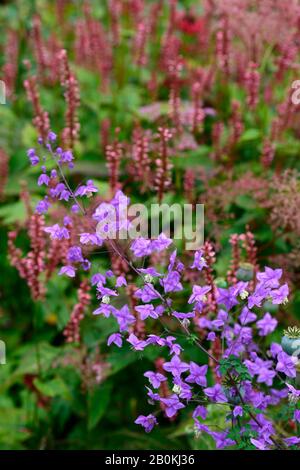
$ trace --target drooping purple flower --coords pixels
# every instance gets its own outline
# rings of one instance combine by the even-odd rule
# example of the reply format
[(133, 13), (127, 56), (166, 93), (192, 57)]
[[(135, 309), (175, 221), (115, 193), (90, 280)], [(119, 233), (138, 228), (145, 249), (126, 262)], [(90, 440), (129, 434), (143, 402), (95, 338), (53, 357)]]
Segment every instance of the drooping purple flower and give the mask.
[(227, 402), (227, 399), (225, 395), (222, 386), (219, 384), (217, 384), (212, 387), (209, 387), (204, 389), (204, 393), (213, 401), (222, 403)]
[(120, 348), (122, 345), (122, 338), (120, 333), (115, 333), (111, 335), (110, 335), (108, 339), (107, 344), (109, 346), (113, 343)]
[(133, 347), (135, 350), (140, 351), (144, 350), (144, 349), (147, 345), (146, 341), (140, 340), (132, 333), (129, 336), (129, 338), (127, 340)]
[(76, 271), (76, 270), (73, 266), (69, 265), (66, 265), (61, 268), (58, 274), (58, 275), (62, 275), (64, 274), (68, 276), (69, 277), (75, 277)]
[(144, 376), (148, 378), (150, 383), (153, 387), (153, 388), (157, 389), (160, 387), (161, 383), (167, 380), (167, 379), (164, 375), (160, 373), (156, 373), (152, 371), (146, 371), (148, 372), (144, 373)]
[(190, 318), (194, 318), (195, 316), (195, 312), (190, 312), (186, 313), (180, 312), (172, 311), (172, 315), (177, 318), (181, 320), (187, 319)]
[(151, 431), (156, 424), (157, 426), (157, 420), (155, 416), (151, 414), (147, 415), (149, 416), (140, 415), (135, 421), (135, 424), (139, 424), (144, 428), (147, 433), (151, 432)]
[(44, 185), (48, 186), (50, 180), (49, 176), (45, 173), (43, 173), (39, 176), (38, 180), (38, 184), (39, 186)]
[(257, 448), (260, 450), (267, 450), (266, 443), (264, 441), (252, 438), (250, 438), (251, 443)]
[(297, 358), (290, 356), (283, 351), (277, 355), (277, 360), (278, 362), (275, 369), (286, 374), (288, 377), (292, 377), (292, 378), (296, 377), (296, 369), (295, 365), (297, 361)]
[(54, 142), (57, 138), (57, 135), (52, 131), (49, 132), (47, 137), (50, 142)]
[(91, 285), (93, 286), (99, 283), (104, 284), (106, 283), (106, 279), (104, 275), (100, 273), (97, 273), (93, 275), (91, 279)]
[(43, 214), (47, 212), (51, 205), (48, 200), (48, 198), (46, 195), (45, 198), (38, 202), (38, 204), (36, 206), (36, 210), (39, 214)]
[(165, 362), (163, 365), (164, 370), (168, 371), (166, 372), (171, 372), (173, 376), (179, 376), (184, 372), (188, 370), (189, 370), (189, 365), (186, 363), (182, 362), (180, 358), (176, 355), (174, 356), (173, 356), (170, 362)]
[(262, 336), (266, 336), (274, 331), (278, 323), (278, 321), (274, 318), (267, 312), (261, 320), (257, 321), (257, 326), (259, 331), (259, 335)]
[(207, 340), (210, 341), (215, 341), (216, 337), (216, 336), (215, 332), (210, 332), (207, 336)]
[(180, 401), (177, 395), (175, 394), (174, 394), (167, 398), (161, 398), (160, 401), (166, 405), (166, 409), (165, 410), (167, 417), (171, 418), (172, 417), (176, 414), (178, 410), (183, 408), (185, 407)]
[(195, 409), (192, 416), (195, 419), (199, 417), (200, 417), (204, 420), (206, 419), (207, 415), (207, 408), (203, 406), (199, 405), (195, 408)]
[(235, 406), (233, 410), (233, 416), (235, 417), (244, 415), (243, 414), (243, 409), (242, 407), (238, 405), (239, 406)]
[(45, 232), (50, 234), (50, 238), (52, 239), (56, 239), (60, 240), (65, 239), (69, 239), (70, 237), (69, 231), (64, 227), (61, 227), (57, 224), (52, 225), (54, 226), (45, 227), (44, 230)]
[(198, 365), (194, 362), (190, 362), (190, 375), (184, 380), (189, 383), (195, 383), (200, 386), (205, 387), (206, 387), (207, 383), (206, 374), (207, 374), (208, 366), (206, 365), (200, 366)]

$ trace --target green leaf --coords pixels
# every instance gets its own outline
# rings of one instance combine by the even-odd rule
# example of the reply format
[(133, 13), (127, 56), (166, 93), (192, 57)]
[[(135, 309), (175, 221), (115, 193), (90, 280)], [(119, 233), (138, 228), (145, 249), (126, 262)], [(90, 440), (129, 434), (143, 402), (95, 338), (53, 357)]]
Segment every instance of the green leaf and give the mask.
[(99, 422), (103, 416), (105, 412), (110, 401), (112, 388), (112, 383), (106, 382), (94, 388), (88, 393), (88, 429), (90, 430), (94, 428)]

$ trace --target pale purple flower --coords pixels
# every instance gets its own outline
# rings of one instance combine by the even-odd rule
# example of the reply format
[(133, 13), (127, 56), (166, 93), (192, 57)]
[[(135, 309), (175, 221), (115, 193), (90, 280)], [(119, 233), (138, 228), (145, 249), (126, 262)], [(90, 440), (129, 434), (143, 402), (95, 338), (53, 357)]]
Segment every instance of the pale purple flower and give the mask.
[(61, 268), (58, 274), (58, 275), (62, 275), (64, 274), (68, 276), (69, 277), (75, 277), (76, 271), (76, 270), (73, 266), (69, 265), (66, 265)]
[(235, 406), (233, 410), (233, 416), (235, 417), (244, 415), (243, 414), (243, 408), (240, 406)]
[(257, 276), (256, 276), (259, 281), (265, 285), (265, 287), (276, 288), (279, 286), (279, 279), (281, 278), (282, 274), (282, 269), (274, 269), (274, 270), (266, 266), (264, 272), (257, 273)]
[(204, 303), (206, 300), (206, 295), (211, 289), (211, 287), (209, 286), (205, 286), (201, 287), (201, 286), (194, 285), (193, 288), (192, 294), (189, 299), (188, 302), (189, 304), (197, 302), (202, 303)]
[(164, 370), (168, 371), (166, 372), (171, 372), (173, 376), (179, 376), (184, 372), (190, 369), (188, 364), (181, 361), (179, 357), (176, 355), (174, 356), (173, 356), (170, 362), (165, 362), (163, 365)]
[(95, 186), (92, 180), (88, 180), (86, 185), (82, 185), (78, 187), (78, 188), (75, 192), (75, 196), (90, 196), (94, 193), (98, 192), (98, 190)]
[(142, 257), (147, 256), (151, 254), (151, 240), (143, 238), (138, 238), (132, 243), (130, 248), (133, 252), (136, 257)]
[(287, 299), (289, 293), (289, 289), (287, 284), (284, 284), (279, 288), (270, 292), (270, 295), (272, 299), (273, 304), (280, 304), (284, 303)]
[(153, 240), (151, 244), (151, 250), (153, 251), (157, 251), (159, 252), (169, 247), (170, 244), (172, 244), (172, 240), (166, 237), (167, 236), (163, 233), (161, 233), (156, 240)]
[(83, 233), (81, 234), (80, 235), (80, 242), (83, 244), (89, 244), (93, 245), (102, 246), (103, 242), (103, 241), (97, 234), (87, 233)]
[(151, 301), (160, 297), (159, 293), (155, 290), (153, 286), (149, 284), (146, 284), (143, 288), (139, 289), (135, 292), (135, 297), (142, 300), (142, 301), (146, 303)]
[(195, 316), (195, 312), (190, 312), (186, 313), (173, 311), (172, 314), (175, 317), (181, 320), (187, 319), (190, 318), (194, 318)]
[(167, 380), (167, 379), (164, 375), (160, 373), (156, 373), (151, 371), (146, 371), (148, 372), (144, 373), (144, 376), (148, 378), (151, 385), (156, 389), (160, 387), (162, 381), (163, 382)]
[(204, 391), (205, 395), (209, 397), (212, 401), (222, 403), (227, 402), (227, 399), (225, 395), (222, 386), (219, 384), (217, 384), (212, 387), (205, 388)]
[(57, 224), (52, 225), (54, 226), (45, 227), (44, 230), (45, 232), (50, 234), (50, 238), (52, 239), (56, 239), (60, 240), (65, 239), (69, 239), (70, 237), (69, 231), (64, 227), (61, 227)]
[(210, 341), (215, 341), (216, 337), (216, 336), (215, 332), (210, 332), (207, 336), (207, 340)]
[(206, 419), (207, 415), (207, 408), (203, 406), (199, 405), (195, 408), (195, 409), (192, 416), (195, 419), (199, 417), (200, 417), (204, 420)]
[(50, 180), (49, 176), (45, 173), (43, 173), (39, 176), (38, 181), (38, 185), (40, 186), (44, 184), (44, 185), (48, 186)]
[(141, 320), (144, 320), (149, 317), (156, 319), (160, 316), (152, 304), (146, 304), (148, 305), (144, 305), (136, 306), (135, 309), (140, 315)]
[(107, 344), (109, 346), (113, 343), (120, 348), (122, 345), (122, 338), (120, 333), (115, 333), (111, 335), (110, 335), (108, 339)]
[(288, 445), (291, 446), (296, 445), (300, 443), (300, 437), (294, 436), (288, 438), (284, 438), (284, 442)]
[(294, 420), (298, 422), (299, 424), (300, 422), (300, 409), (298, 409), (294, 411)]
[(155, 416), (151, 414), (147, 415), (149, 416), (140, 415), (135, 421), (135, 424), (140, 424), (143, 428), (144, 426), (145, 431), (148, 433), (152, 430), (155, 425), (157, 425), (157, 420)]
[(127, 282), (124, 276), (120, 275), (122, 276), (118, 276), (116, 280), (116, 287), (118, 288), (123, 286), (127, 286)]
[(204, 258), (203, 255), (203, 251), (201, 250), (195, 252), (193, 264), (189, 267), (192, 269), (196, 269), (200, 271), (205, 267), (207, 267), (207, 263)]
[(286, 374), (288, 377), (292, 377), (292, 378), (296, 377), (296, 369), (295, 364), (298, 358), (294, 358), (290, 356), (283, 351), (277, 355), (277, 360), (278, 362), (275, 369)]
[(190, 364), (190, 375), (186, 378), (186, 382), (191, 383), (195, 383), (200, 386), (205, 387), (206, 387), (207, 383), (206, 374), (207, 374), (208, 366), (206, 365), (200, 366), (196, 364), (197, 363), (191, 361)]
[(184, 406), (179, 400), (178, 396), (174, 394), (167, 398), (161, 398), (160, 401), (166, 405), (166, 409), (165, 410), (167, 417), (171, 418), (172, 417), (176, 414), (178, 410), (184, 408)]
[(180, 282), (180, 274), (176, 271), (172, 271), (167, 274), (165, 278), (164, 278), (160, 281), (162, 285), (164, 288), (165, 293), (172, 292), (176, 292), (182, 290), (182, 285)]
[(254, 321), (257, 319), (257, 315), (251, 311), (245, 306), (246, 307), (243, 307), (242, 311), (239, 317), (240, 323), (243, 325), (245, 325)]
[(278, 323), (278, 321), (274, 318), (267, 312), (261, 320), (257, 321), (257, 326), (259, 330), (259, 335), (261, 336), (265, 336), (273, 332), (276, 327)]
[(133, 324), (136, 320), (134, 316), (130, 313), (128, 305), (124, 305), (120, 310), (116, 310), (115, 316), (118, 322), (119, 326), (121, 332), (127, 330), (129, 325)]
[(129, 336), (129, 338), (127, 340), (133, 347), (135, 350), (140, 351), (144, 350), (144, 349), (147, 345), (146, 341), (140, 340), (132, 333)]
[(83, 261), (83, 257), (81, 249), (79, 246), (73, 246), (69, 248), (67, 256), (69, 262), (81, 262)]
[(267, 444), (263, 441), (257, 440), (259, 439), (250, 438), (251, 443), (257, 448), (260, 450), (267, 450), (266, 445)]

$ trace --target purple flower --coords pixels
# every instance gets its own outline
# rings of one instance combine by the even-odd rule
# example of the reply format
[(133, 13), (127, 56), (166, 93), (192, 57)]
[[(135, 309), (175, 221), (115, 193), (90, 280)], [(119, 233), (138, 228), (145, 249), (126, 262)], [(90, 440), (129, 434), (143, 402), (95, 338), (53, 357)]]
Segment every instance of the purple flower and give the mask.
[(124, 305), (121, 309), (116, 311), (115, 315), (119, 324), (119, 327), (121, 332), (127, 330), (129, 325), (133, 324), (136, 320), (134, 316), (130, 313), (128, 305)]
[(239, 317), (240, 323), (243, 325), (245, 325), (254, 321), (257, 319), (257, 315), (251, 311), (245, 306), (242, 310), (242, 311)]
[(40, 186), (44, 184), (44, 185), (48, 186), (50, 180), (49, 176), (45, 173), (43, 173), (39, 176), (38, 181), (38, 185)]
[(154, 288), (152, 285), (146, 284), (143, 288), (139, 289), (135, 292), (135, 297), (142, 300), (142, 301), (146, 303), (158, 298), (159, 298), (159, 294)]
[(206, 295), (211, 289), (211, 287), (209, 286), (203, 286), (203, 287), (195, 285), (194, 287), (193, 285), (193, 292), (188, 301), (189, 304), (197, 302), (202, 303), (204, 303), (206, 300)]
[(165, 362), (163, 365), (164, 370), (168, 371), (166, 372), (171, 372), (173, 376), (179, 376), (184, 372), (190, 369), (188, 364), (181, 361), (179, 357), (176, 355), (174, 356), (173, 356), (170, 362)]
[(211, 341), (215, 341), (216, 337), (216, 334), (214, 332), (210, 332), (207, 336), (207, 340)]
[(268, 267), (265, 267), (265, 271), (263, 272), (257, 273), (257, 278), (265, 287), (276, 288), (279, 286), (279, 279), (281, 278), (282, 274), (282, 269), (276, 269), (274, 270)]
[(167, 417), (171, 418), (172, 417), (176, 414), (178, 410), (184, 408), (184, 406), (179, 400), (178, 396), (175, 394), (174, 394), (167, 398), (161, 398), (160, 401), (166, 405), (166, 409), (165, 410)]
[(262, 319), (258, 321), (257, 322), (257, 326), (259, 330), (259, 335), (261, 336), (265, 336), (273, 332), (276, 327), (278, 323), (278, 321), (269, 314), (271, 313), (266, 313)]
[(148, 433), (152, 430), (155, 425), (157, 425), (157, 420), (155, 416), (151, 414), (147, 415), (149, 416), (140, 415), (135, 421), (135, 424), (139, 424), (144, 427), (146, 432)]
[(294, 416), (294, 420), (298, 422), (299, 424), (300, 422), (300, 409), (296, 410), (295, 409)]
[(164, 375), (160, 373), (156, 373), (151, 371), (148, 371), (143, 375), (148, 378), (151, 385), (156, 389), (160, 387), (161, 383), (162, 382), (167, 380), (167, 379)]
[(55, 225), (44, 228), (44, 230), (45, 232), (50, 234), (50, 238), (52, 239), (56, 239), (60, 240), (65, 239), (69, 239), (70, 237), (69, 231), (64, 227), (61, 228), (58, 224), (53, 224)]
[(172, 244), (172, 240), (166, 237), (167, 236), (163, 233), (161, 233), (155, 241), (154, 239), (151, 243), (151, 250), (153, 251), (157, 251), (159, 252), (165, 249), (171, 244)]
[(186, 378), (186, 382), (191, 383), (195, 383), (200, 386), (206, 387), (207, 383), (206, 376), (208, 368), (208, 366), (207, 365), (199, 366), (194, 362), (190, 362), (190, 375)]
[(75, 192), (75, 196), (85, 196), (89, 197), (94, 193), (98, 192), (98, 190), (95, 186), (92, 180), (88, 180), (86, 185), (82, 185), (78, 187), (78, 188)]
[(181, 320), (183, 320), (189, 318), (194, 318), (195, 316), (195, 312), (191, 312), (185, 313), (173, 311), (172, 314), (175, 317)]
[(140, 315), (141, 320), (144, 320), (149, 317), (156, 319), (160, 316), (159, 315), (152, 304), (147, 304), (149, 305), (143, 305), (135, 307), (135, 309)]
[(101, 284), (105, 284), (106, 280), (105, 276), (100, 273), (97, 273), (93, 275), (91, 279), (91, 285), (93, 286), (99, 283)]
[(108, 339), (107, 344), (109, 346), (113, 343), (120, 348), (122, 345), (122, 338), (120, 333), (115, 333), (111, 335), (110, 335)]
[(83, 233), (81, 234), (80, 235), (80, 242), (83, 244), (89, 244), (93, 245), (102, 246), (103, 242), (103, 240), (96, 234), (87, 233)]
[(133, 347), (135, 350), (140, 351), (144, 350), (144, 349), (147, 345), (146, 341), (140, 340), (132, 333), (127, 340)]
[(289, 293), (289, 289), (287, 284), (284, 284), (279, 288), (270, 292), (270, 296), (272, 297), (273, 304), (281, 304), (286, 302)]
[(294, 401), (298, 401), (298, 400), (300, 397), (300, 390), (295, 389), (291, 384), (286, 383), (286, 387), (287, 386), (289, 390), (289, 394), (296, 400)]
[(81, 249), (79, 246), (73, 246), (69, 248), (67, 257), (69, 262), (81, 262), (83, 261), (83, 257)]
[(200, 271), (205, 267), (207, 267), (207, 263), (204, 258), (203, 255), (203, 251), (201, 250), (198, 251), (197, 250), (194, 256), (194, 259), (193, 264), (189, 267), (192, 269), (196, 269)]
[(64, 274), (68, 276), (69, 277), (75, 277), (76, 271), (76, 269), (72, 266), (70, 265), (66, 265), (61, 268), (58, 274), (58, 275), (62, 275)]
[(46, 195), (45, 198), (43, 200), (39, 201), (37, 205), (36, 206), (36, 211), (40, 214), (42, 214), (46, 213), (51, 205), (48, 201), (48, 197)]
[(300, 443), (300, 437), (295, 436), (291, 436), (293, 437), (285, 438), (284, 441), (285, 443), (290, 446), (296, 445)]
[(244, 415), (243, 414), (243, 408), (240, 406), (235, 406), (233, 410), (233, 416), (235, 417)]
[(204, 393), (213, 401), (222, 403), (227, 402), (227, 399), (220, 384), (217, 384), (212, 387), (209, 387), (204, 389)]
[(150, 240), (143, 238), (137, 238), (131, 245), (131, 249), (136, 257), (142, 257), (147, 256), (151, 254), (151, 240)]
[(269, 294), (270, 290), (271, 289), (267, 289), (264, 285), (258, 284), (255, 289), (255, 290), (252, 295), (251, 294), (248, 298), (248, 305), (249, 309), (253, 308), (254, 306), (261, 307), (263, 300), (267, 298)]
[(50, 142), (54, 142), (57, 138), (56, 134), (52, 131), (49, 132), (47, 137)]
[(200, 416), (203, 420), (205, 420), (207, 416), (207, 408), (203, 406), (200, 405), (196, 407), (193, 413), (192, 417), (195, 419)]
[(251, 443), (257, 448), (260, 450), (267, 450), (265, 442), (263, 441), (257, 440), (259, 439), (250, 438)]
[(278, 354), (277, 359), (278, 362), (275, 369), (286, 374), (288, 377), (292, 377), (292, 378), (296, 377), (296, 370), (295, 363), (297, 360), (297, 358), (293, 358), (287, 354), (283, 351)]
[(161, 280), (161, 283), (164, 288), (165, 293), (172, 292), (176, 292), (182, 290), (182, 285), (180, 282), (180, 274), (176, 271), (170, 271), (166, 276), (166, 277)]
[(209, 433), (214, 439), (215, 440), (217, 449), (222, 449), (226, 447), (231, 446), (236, 444), (236, 442), (229, 438), (227, 438), (228, 432), (226, 431), (222, 432), (211, 432)]
[(118, 276), (116, 280), (116, 287), (127, 286), (127, 282), (124, 276)]

